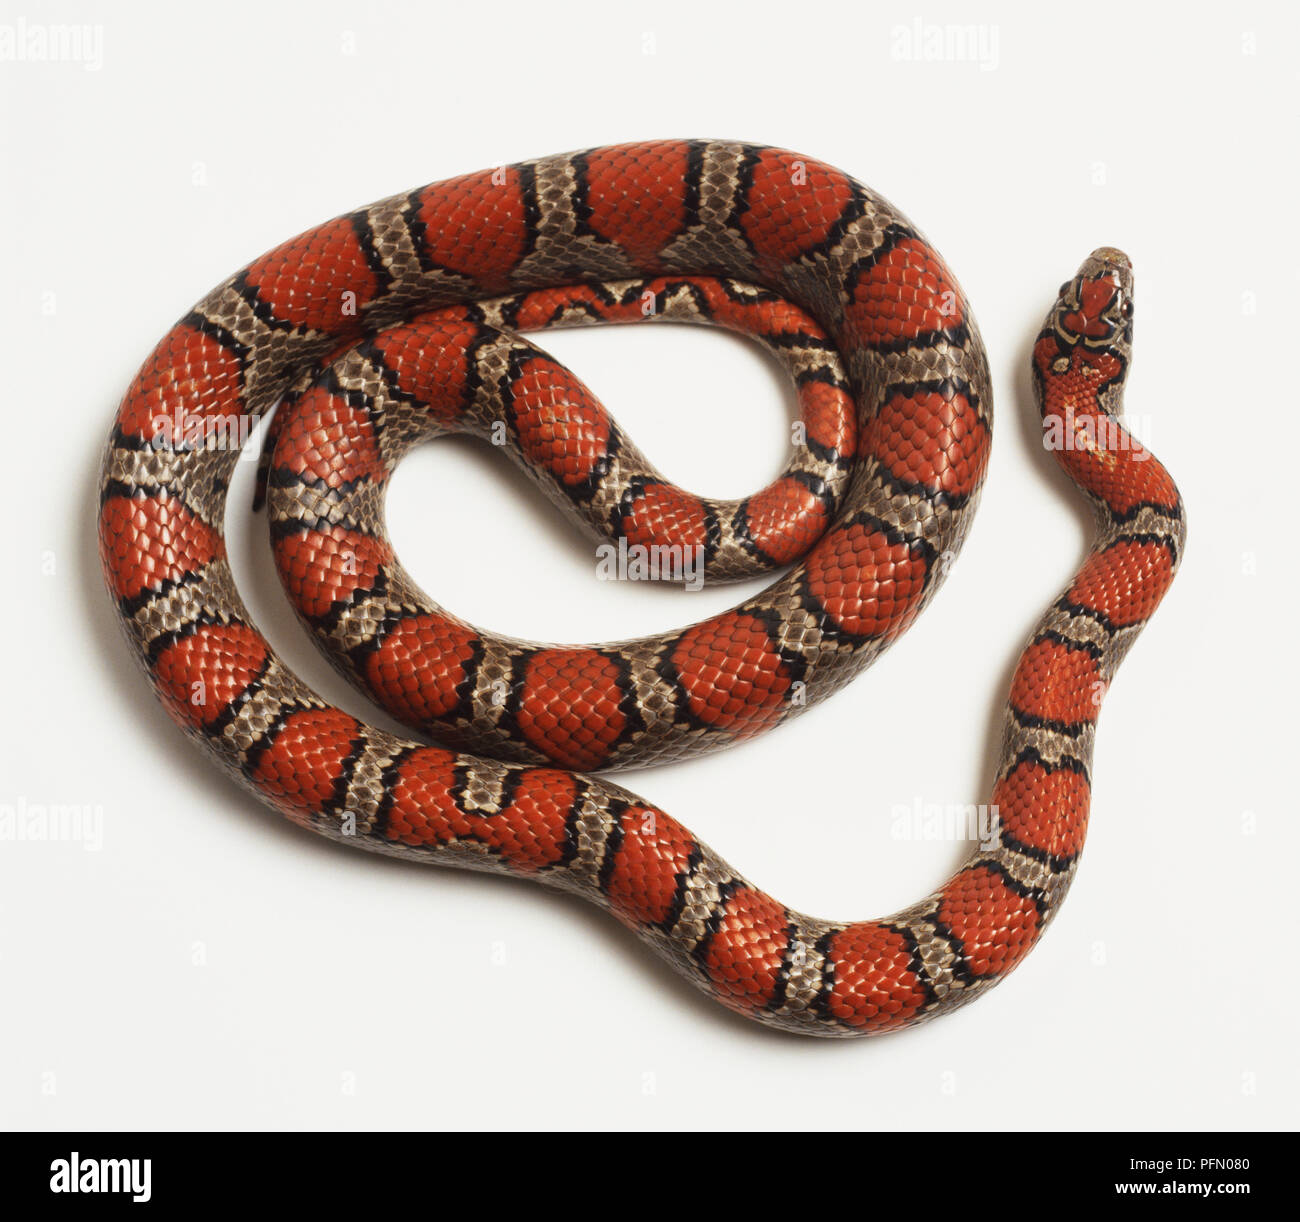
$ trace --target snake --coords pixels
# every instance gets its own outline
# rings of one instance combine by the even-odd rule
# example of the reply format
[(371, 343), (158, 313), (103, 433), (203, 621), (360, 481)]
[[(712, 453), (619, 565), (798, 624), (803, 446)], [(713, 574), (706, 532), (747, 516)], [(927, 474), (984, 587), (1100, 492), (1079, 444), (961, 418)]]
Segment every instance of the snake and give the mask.
[[(915, 1026), (958, 1008), (1006, 978), (1038, 941), (1074, 882), (1087, 829), (1097, 713), (1118, 666), (1171, 584), (1185, 545), (1184, 503), (1170, 474), (1122, 424), (1122, 393), (1132, 353), (1133, 268), (1122, 251), (1099, 247), (1061, 288), (1032, 347), (1032, 380), (1047, 447), (1094, 510), (1096, 528), (1084, 561), (1038, 622), (1013, 672), (991, 798), (993, 828), (951, 878), (927, 897), (885, 918), (834, 922), (792, 910), (748, 880), (667, 813), (599, 773), (698, 754), (753, 738), (826, 699), (880, 656), (915, 620), (942, 584), (969, 530), (992, 452), (992, 388), (986, 353), (967, 298), (938, 252), (894, 205), (837, 169), (791, 151), (720, 140), (662, 140), (583, 150), (461, 175), (343, 214), (276, 247), (206, 294), (159, 342), (123, 395), (104, 454), (98, 496), (99, 555), (117, 617), (161, 704), (222, 767), (294, 824), (340, 843), (409, 860), (531, 879), (598, 904), (723, 1007), (770, 1027), (814, 1036), (865, 1037)], [(561, 645), (518, 640), (472, 624), (430, 599), (400, 564), (387, 533), (383, 503), (394, 465), (416, 445), (454, 432), (476, 437), (520, 466), (625, 575), (724, 582), (771, 573), (767, 588), (684, 629), (611, 644)], [(738, 501), (701, 498), (662, 476), (578, 377), (527, 337), (550, 327), (645, 321), (723, 326), (764, 347), (791, 376), (797, 408), (788, 463), (766, 488)], [(301, 622), (336, 668), (403, 728), (395, 734), (325, 700), (282, 662), (239, 598), (223, 539), (231, 476), (255, 426), (269, 417), (258, 483), (278, 572)], [(834, 782), (825, 765), (805, 759), (809, 792)], [(1017, 568), (1033, 562), (1009, 537), (1002, 562)], [(474, 529), (472, 503), (438, 529)]]

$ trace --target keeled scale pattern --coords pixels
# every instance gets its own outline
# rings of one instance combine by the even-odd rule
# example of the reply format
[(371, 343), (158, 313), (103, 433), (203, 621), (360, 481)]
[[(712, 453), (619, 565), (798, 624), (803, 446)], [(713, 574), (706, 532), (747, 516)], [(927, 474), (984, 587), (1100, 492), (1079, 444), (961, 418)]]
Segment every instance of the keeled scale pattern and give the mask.
[[(816, 1035), (860, 1035), (896, 1029), (949, 1011), (1004, 977), (1033, 945), (1069, 887), (1082, 845), (1096, 708), (1118, 662), (1168, 586), (1183, 547), (1182, 504), (1163, 467), (1112, 424), (1129, 355), (1131, 298), (1127, 260), (1099, 250), (1063, 290), (1034, 351), (1036, 386), (1063, 465), (1098, 505), (1103, 526), (1089, 560), (1044, 618), (1015, 676), (995, 799), (1004, 809), (999, 838), (936, 893), (886, 920), (837, 924), (794, 913), (749, 883), (669, 816), (619, 788), (564, 769), (501, 760), (520, 744), (572, 767), (595, 767), (661, 724), (709, 746), (759, 732), (788, 714), (793, 690), (815, 701), (869, 664), (925, 606), (963, 537), (988, 458), (990, 401), (986, 362), (964, 298), (941, 259), (899, 213), (839, 172), (788, 152), (734, 144), (668, 141), (587, 151), (463, 177), (375, 204), (285, 243), (210, 293), (159, 344), (126, 395), (104, 458), (100, 557), (128, 637), (174, 718), (262, 797), (301, 825), (341, 841), (403, 856), (533, 877), (601, 903), (725, 1005), (762, 1022)], [(629, 535), (709, 536), (706, 504), (620, 464), (631, 448), (574, 376), (513, 335), (513, 328), (626, 314), (650, 279), (659, 313), (767, 315), (755, 332), (797, 342), (808, 457), (848, 470), (840, 500), (819, 514), (787, 481), (750, 500), (748, 552), (781, 562), (794, 538), (812, 543), (800, 565), (761, 595), (665, 641), (576, 650), (520, 648), (417, 605), (382, 537), (382, 487), (393, 462), (419, 435), (468, 421), (489, 384), (511, 396), (514, 438), (561, 500)], [(479, 757), (399, 739), (329, 706), (286, 670), (249, 620), (231, 580), (220, 535), (235, 448), (192, 438), (188, 425), (236, 424), (266, 409), (292, 384), (296, 395), (270, 474), (278, 561), (305, 615), (407, 722), (450, 719), (486, 746)], [(442, 651), (426, 682), (409, 680), (426, 645)], [(846, 417), (837, 390), (852, 395), (857, 419)]]

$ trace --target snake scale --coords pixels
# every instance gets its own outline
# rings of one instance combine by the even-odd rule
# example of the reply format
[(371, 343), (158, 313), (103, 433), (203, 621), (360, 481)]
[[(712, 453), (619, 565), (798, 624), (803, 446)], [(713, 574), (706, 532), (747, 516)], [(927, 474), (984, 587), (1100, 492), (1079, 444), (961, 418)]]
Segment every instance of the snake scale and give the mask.
[[(341, 842), (409, 859), (526, 877), (594, 900), (723, 1005), (768, 1025), (819, 1036), (862, 1036), (908, 1027), (956, 1008), (1006, 977), (1039, 938), (1072, 883), (1085, 837), (1097, 708), (1117, 666), (1172, 582), (1186, 535), (1181, 497), (1167, 472), (1117, 421), (1131, 345), (1132, 269), (1120, 251), (1098, 249), (1063, 287), (1033, 348), (1033, 374), (1048, 445), (1096, 510), (1097, 534), (1084, 564), (1041, 619), (1014, 673), (993, 794), (997, 835), (931, 896), (883, 920), (825, 921), (792, 911), (752, 884), (665, 812), (589, 772), (707, 751), (761, 733), (833, 692), (881, 654), (929, 603), (969, 528), (991, 447), (991, 386), (984, 350), (966, 299), (940, 256), (889, 202), (831, 167), (787, 151), (728, 142), (660, 141), (588, 150), (470, 174), (399, 195), (321, 225), (268, 252), (204, 297), (158, 344), (125, 394), (104, 456), (98, 529), (105, 576), (128, 639), (171, 716), (237, 777), (296, 824)], [(684, 630), (614, 645), (548, 646), (491, 635), (433, 603), (397, 563), (383, 525), (383, 494), (396, 461), (421, 439), (457, 430), (488, 439), (521, 463), (555, 500), (611, 542), (700, 563), (707, 580), (727, 580), (793, 565), (760, 594)], [(522, 336), (543, 327), (640, 320), (707, 322), (754, 336), (786, 365), (801, 410), (789, 464), (768, 488), (740, 501), (705, 501), (664, 480), (572, 373)], [(398, 737), (325, 702), (281, 663), (240, 602), (222, 542), (227, 488), (248, 424), (273, 411), (262, 479), (278, 569), (300, 617), (339, 668), (418, 737)]]

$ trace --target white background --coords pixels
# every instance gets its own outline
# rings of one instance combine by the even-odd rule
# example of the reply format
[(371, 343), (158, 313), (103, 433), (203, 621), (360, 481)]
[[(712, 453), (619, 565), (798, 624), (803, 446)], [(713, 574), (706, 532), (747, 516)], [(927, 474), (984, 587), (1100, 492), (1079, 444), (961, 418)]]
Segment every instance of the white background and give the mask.
[[(550, 5), (492, 4), (3, 5), (3, 22), (101, 24), (103, 64), (0, 62), (5, 413), (0, 805), (79, 803), (103, 807), (103, 844), (0, 842), (0, 1122), (7, 1126), (206, 1127), (1286, 1127), (1296, 1121), (1295, 754), (1295, 52), (1300, 24), (1284, 4), (1182, 5), (1172, 23), (1117, 5), (1079, 6)], [(339, 849), (289, 827), (216, 772), (156, 705), (121, 641), (94, 556), (95, 467), (118, 397), (158, 337), (210, 286), (279, 240), (334, 214), (430, 180), (535, 155), (661, 135), (719, 136), (786, 145), (839, 166), (895, 199), (939, 247), (969, 294), (989, 348), (999, 411), (992, 467), (974, 532), (942, 593), (903, 643), (842, 694), (764, 739), (714, 757), (618, 778), (673, 813), (784, 903), (831, 918), (881, 916), (931, 890), (960, 861), (962, 846), (891, 838), (895, 805), (987, 801), (1002, 700), (1025, 635), (1085, 554), (1090, 530), (1078, 497), (1039, 444), (1026, 378), (1030, 342), (1059, 285), (1095, 245), (1121, 245), (1137, 265), (1137, 348), (1127, 401), (1137, 429), (1180, 481), (1191, 520), (1186, 566), (1111, 692), (1098, 736), (1092, 833), (1075, 889), (1044, 941), (1006, 984), (960, 1013), (913, 1032), (853, 1043), (800, 1040), (745, 1023), (699, 995), (597, 910), (526, 884), (401, 864)], [(486, 627), (544, 640), (609, 640), (688, 623), (743, 596), (734, 586), (690, 594), (594, 581), (591, 544), (489, 449), (443, 441), (409, 458), (395, 479), (389, 518), (403, 560), (438, 600)], [(741, 495), (765, 484), (783, 464), (791, 398), (768, 362), (739, 340), (684, 329), (634, 328), (547, 336), (667, 474), (702, 494)], [(252, 609), (289, 661), (351, 711), (370, 712), (316, 654), (281, 602), (242, 466), (230, 544)], [(982, 59), (906, 57), (915, 22), (980, 24)]]

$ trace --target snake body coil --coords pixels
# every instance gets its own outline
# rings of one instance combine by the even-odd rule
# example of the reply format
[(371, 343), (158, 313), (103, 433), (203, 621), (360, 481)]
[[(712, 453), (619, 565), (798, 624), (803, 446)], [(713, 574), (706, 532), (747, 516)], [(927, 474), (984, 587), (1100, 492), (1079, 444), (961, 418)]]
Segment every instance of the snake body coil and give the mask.
[[(991, 395), (985, 355), (965, 298), (942, 260), (908, 221), (877, 195), (831, 168), (785, 151), (721, 142), (654, 142), (552, 157), (438, 183), (323, 224), (263, 256), (206, 296), (160, 342), (125, 395), (104, 459), (99, 534), (104, 571), (127, 635), (171, 715), (240, 779), (296, 823), (339, 841), (411, 859), (531, 877), (598, 902), (725, 1006), (770, 1025), (826, 1037), (871, 1034), (922, 1022), (972, 999), (1015, 968), (1057, 910), (1074, 876), (1087, 822), (1094, 727), (1102, 691), (1172, 580), (1185, 538), (1181, 498), (1163, 467), (1116, 422), (1131, 343), (1131, 271), (1119, 251), (1097, 250), (1063, 288), (1032, 353), (1048, 444), (1097, 509), (1098, 535), (1085, 564), (1042, 619), (1014, 674), (994, 794), (998, 835), (932, 896), (884, 920), (834, 923), (796, 914), (748, 882), (672, 818), (619, 787), (577, 772), (682, 756), (760, 733), (846, 683), (904, 631), (936, 591), (967, 530), (990, 453)], [(611, 540), (700, 562), (708, 579), (726, 580), (799, 561), (760, 595), (678, 633), (585, 648), (535, 645), (487, 634), (432, 603), (397, 563), (383, 527), (382, 496), (396, 460), (423, 437), (458, 429), (502, 443), (559, 501)], [(712, 322), (750, 333), (783, 359), (799, 390), (800, 440), (780, 478), (744, 501), (704, 501), (664, 481), (571, 373), (519, 335), (540, 327), (644, 318)], [(227, 488), (247, 426), (280, 400), (264, 474), (277, 566), (300, 615), (339, 667), (395, 717), (443, 746), (398, 738), (325, 703), (284, 666), (251, 622), (235, 589), (222, 540)]]

